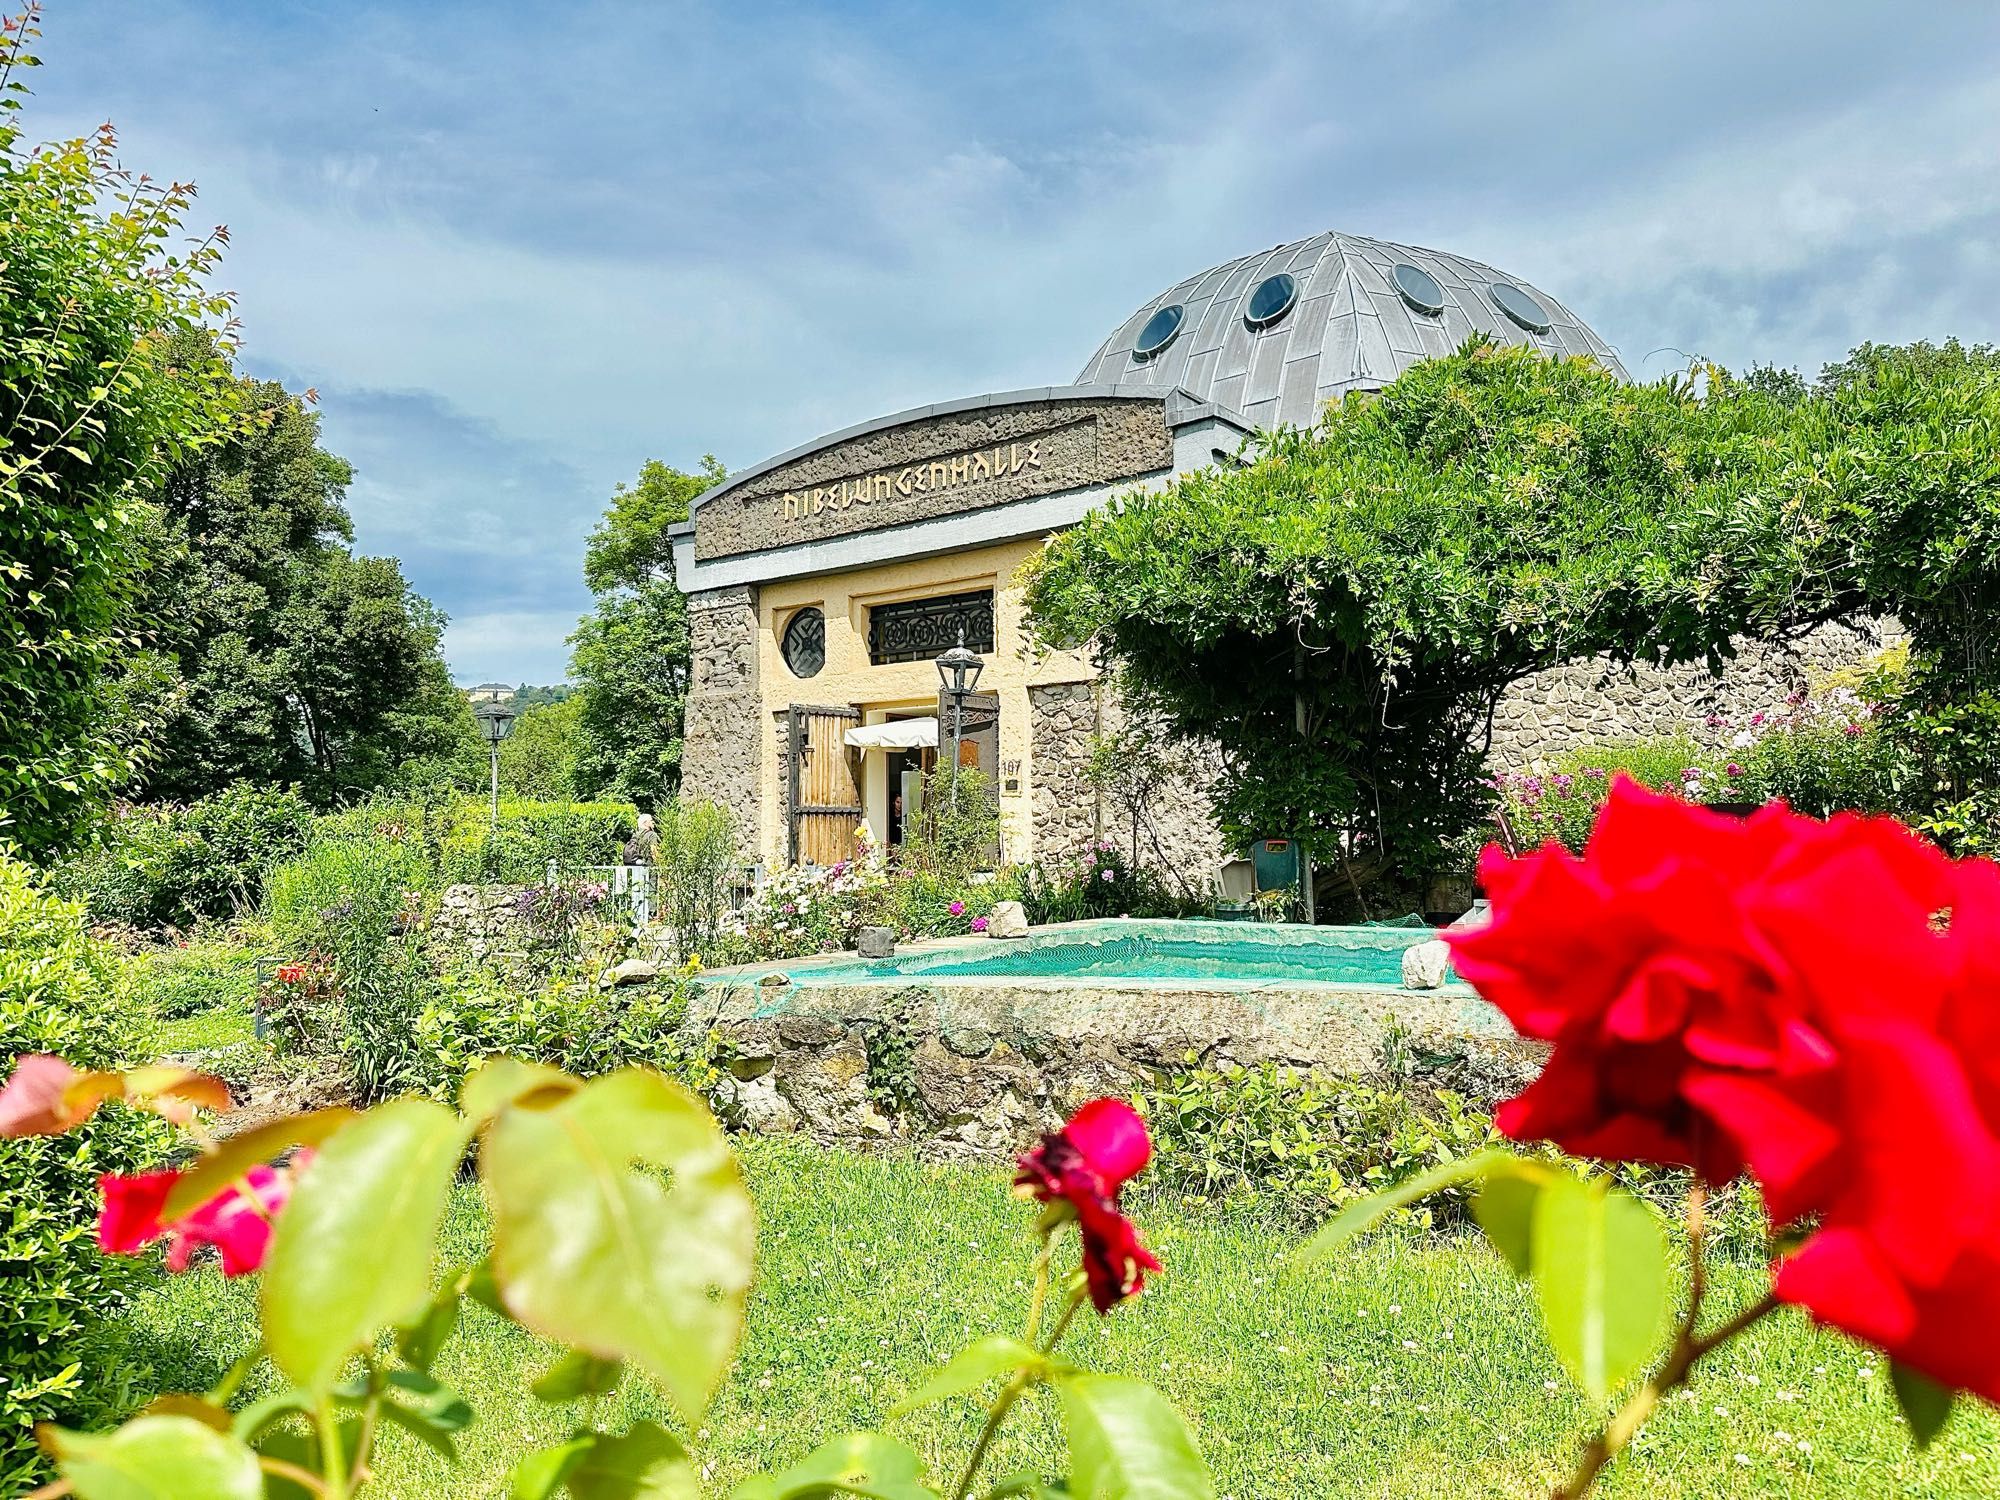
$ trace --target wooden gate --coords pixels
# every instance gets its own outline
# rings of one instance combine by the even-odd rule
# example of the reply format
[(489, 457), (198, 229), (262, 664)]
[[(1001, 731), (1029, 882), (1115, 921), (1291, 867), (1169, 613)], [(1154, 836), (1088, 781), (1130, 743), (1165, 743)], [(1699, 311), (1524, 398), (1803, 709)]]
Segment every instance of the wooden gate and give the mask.
[(859, 723), (860, 714), (852, 708), (794, 704), (789, 708), (789, 863), (831, 865), (850, 858), (856, 851), (855, 829), (864, 815), (853, 753), (844, 742), (845, 732)]

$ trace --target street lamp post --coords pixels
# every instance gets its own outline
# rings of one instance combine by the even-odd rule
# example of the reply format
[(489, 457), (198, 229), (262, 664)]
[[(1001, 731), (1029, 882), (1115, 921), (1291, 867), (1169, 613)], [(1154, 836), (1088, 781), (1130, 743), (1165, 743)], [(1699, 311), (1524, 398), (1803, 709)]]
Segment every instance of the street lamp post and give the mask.
[(499, 744), (510, 731), (515, 718), (512, 709), (496, 701), (488, 701), (477, 706), (474, 712), (482, 734), (489, 744), (491, 767), (491, 822), (493, 833), (497, 836), (499, 816)]
[(949, 792), (954, 812), (957, 808), (957, 793), (960, 747), (963, 731), (963, 710), (965, 698), (975, 689), (984, 665), (982, 658), (967, 648), (962, 627), (956, 645), (940, 655), (935, 661), (943, 689), (951, 699), (953, 711)]

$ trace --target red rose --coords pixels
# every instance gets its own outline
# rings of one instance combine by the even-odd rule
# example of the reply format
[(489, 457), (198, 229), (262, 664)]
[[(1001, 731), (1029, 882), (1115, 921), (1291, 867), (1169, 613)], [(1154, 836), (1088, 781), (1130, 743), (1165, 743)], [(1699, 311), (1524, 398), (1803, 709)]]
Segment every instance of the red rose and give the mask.
[(1454, 967), (1525, 1034), (1555, 1044), (1540, 1079), (1497, 1112), (1501, 1130), (1518, 1139), (1546, 1139), (1581, 1155), (1689, 1166), (1713, 1184), (1737, 1177), (1753, 1154), (1780, 1218), (1795, 1216), (1839, 1144), (1829, 1111), (1837, 1083), (1829, 1016), (1891, 1015), (1928, 976), (1941, 977), (1953, 960), (1929, 917), (1949, 901), (1951, 862), (1888, 820), (1845, 817), (1822, 823), (1773, 804), (1746, 820), (1729, 818), (1617, 779), (1581, 860), (1553, 844), (1514, 861), (1489, 847), (1480, 865), (1493, 916), (1485, 926), (1451, 931)]
[(1833, 1021), (1842, 1075), (1834, 1116), (1841, 1145), (1821, 1172), (1798, 1195), (1821, 1219), (1816, 1231), (1777, 1267), (1776, 1293), (1829, 1325), (1877, 1345), (1895, 1359), (1943, 1384), (2000, 1402), (2000, 1397), (2000, 1192), (2000, 865), (1970, 860), (1956, 866), (1944, 938), (1958, 965), (1951, 981), (1936, 989), (1912, 987), (1897, 1015)]
[(1092, 1302), (1100, 1314), (1143, 1288), (1143, 1271), (1162, 1268), (1139, 1242), (1135, 1226), (1119, 1212), (1118, 1195), (1122, 1186), (1146, 1166), (1152, 1149), (1143, 1119), (1123, 1101), (1102, 1098), (1088, 1103), (1060, 1129), (1044, 1137), (1038, 1145), (1020, 1158), (1015, 1187), (1044, 1202), (1063, 1202), (1074, 1213), (1082, 1240), (1084, 1269)]
[(213, 1245), (220, 1253), (224, 1275), (237, 1276), (260, 1268), (266, 1253), (275, 1217), (290, 1196), (294, 1171), (305, 1164), (306, 1153), (301, 1152), (288, 1169), (257, 1165), (243, 1179), (175, 1221), (161, 1219), (167, 1197), (182, 1174), (172, 1169), (129, 1176), (106, 1175), (99, 1180), (104, 1200), (98, 1228), (98, 1247), (108, 1253), (132, 1254), (163, 1236), (171, 1237), (164, 1266), (171, 1272), (184, 1271), (199, 1245)]
[(1839, 816), (1821, 824), (1773, 804), (1741, 824), (1620, 783), (1580, 861), (1552, 847), (1511, 863), (1490, 850), (1481, 865), (1495, 912), (1489, 927), (1452, 934), (1455, 966), (1525, 1032), (1555, 1044), (1542, 1078), (1499, 1112), (1503, 1129), (1593, 1155), (1691, 1165), (1713, 1183), (1750, 1171), (1780, 1226), (1813, 1220), (1812, 1232), (1774, 1270), (1776, 1295), (1945, 1385), (2000, 1400), (2000, 1118), (2000, 865), (1951, 860), (1889, 820)]

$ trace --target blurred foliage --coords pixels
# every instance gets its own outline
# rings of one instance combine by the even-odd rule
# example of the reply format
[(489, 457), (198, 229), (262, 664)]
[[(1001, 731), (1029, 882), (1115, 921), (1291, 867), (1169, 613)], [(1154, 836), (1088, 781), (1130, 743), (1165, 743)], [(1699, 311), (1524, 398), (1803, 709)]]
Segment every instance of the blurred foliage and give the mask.
[[(120, 1414), (130, 1373), (106, 1361), (95, 1333), (124, 1309), (137, 1276), (134, 1264), (100, 1256), (93, 1241), (100, 1173), (134, 1171), (157, 1163), (169, 1145), (164, 1123), (124, 1111), (106, 1111), (66, 1136), (11, 1139), (0, 1145), (0, 1489), (10, 1494), (35, 1481), (38, 1469), (31, 1427), (36, 1421), (92, 1422)], [(0, 1069), (10, 1073), (16, 1056), (52, 1052), (83, 1068), (107, 1068), (138, 1061), (149, 1031), (115, 954), (88, 935), (85, 908), (50, 894), (24, 864), (0, 851)]]

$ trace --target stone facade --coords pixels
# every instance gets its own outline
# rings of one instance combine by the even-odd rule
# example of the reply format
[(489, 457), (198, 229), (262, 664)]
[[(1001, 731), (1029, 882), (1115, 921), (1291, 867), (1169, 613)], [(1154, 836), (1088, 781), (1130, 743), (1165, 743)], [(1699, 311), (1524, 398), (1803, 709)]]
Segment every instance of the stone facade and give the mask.
[(1040, 858), (1058, 858), (1082, 852), (1095, 838), (1111, 839), (1136, 862), (1157, 868), (1192, 892), (1211, 890), (1224, 843), (1209, 811), (1214, 758), (1193, 746), (1173, 748), (1161, 775), (1142, 788), (1125, 781), (1111, 787), (1099, 786), (1090, 773), (1095, 743), (1125, 731), (1130, 724), (1113, 680), (1043, 685), (1028, 690), (1034, 775), (1033, 804), (1035, 850)]
[(1018, 402), (927, 417), (841, 441), (706, 496), (698, 503), (695, 558), (704, 560), (874, 530), (1159, 472), (1173, 466), (1172, 441), (1164, 414), (1162, 401), (1111, 398)]
[(734, 820), (740, 856), (747, 861), (756, 859), (760, 832), (761, 745), (759, 727), (764, 711), (759, 688), (758, 610), (755, 588), (733, 587), (696, 593), (688, 598), (691, 659), (691, 674), (684, 721), (681, 772), (684, 784), (729, 810)]
[(1540, 759), (1580, 745), (1686, 733), (1699, 741), (1713, 736), (1705, 722), (1716, 715), (1738, 727), (1750, 714), (1782, 704), (1786, 696), (1835, 671), (1853, 668), (1905, 638), (1899, 624), (1891, 619), (1827, 624), (1796, 641), (1776, 644), (1743, 640), (1719, 677), (1700, 664), (1668, 668), (1642, 667), (1628, 670), (1601, 659), (1560, 666), (1517, 683), (1503, 696), (1495, 712), (1490, 763), (1498, 769), (1525, 770)]

